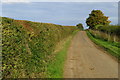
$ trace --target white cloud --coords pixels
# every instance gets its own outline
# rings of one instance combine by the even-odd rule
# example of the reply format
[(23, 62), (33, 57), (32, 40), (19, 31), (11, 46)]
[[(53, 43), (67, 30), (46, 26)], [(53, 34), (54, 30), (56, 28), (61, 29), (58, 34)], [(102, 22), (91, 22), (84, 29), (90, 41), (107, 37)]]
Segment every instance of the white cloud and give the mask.
[(2, 3), (7, 3), (18, 2), (26, 2), (26, 3), (31, 1), (27, 0), (1, 0)]

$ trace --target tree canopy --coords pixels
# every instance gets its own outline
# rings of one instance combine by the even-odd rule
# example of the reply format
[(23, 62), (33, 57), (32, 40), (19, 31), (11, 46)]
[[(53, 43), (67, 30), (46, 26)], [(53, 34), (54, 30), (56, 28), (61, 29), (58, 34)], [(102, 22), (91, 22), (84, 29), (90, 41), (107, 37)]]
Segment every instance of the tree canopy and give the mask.
[(83, 30), (84, 29), (82, 23), (80, 23), (76, 25), (78, 28), (78, 29)]
[(94, 29), (96, 25), (109, 25), (110, 22), (112, 22), (107, 19), (110, 17), (104, 16), (104, 13), (100, 10), (94, 10), (90, 13), (92, 14), (89, 14), (89, 16), (86, 20), (87, 27), (88, 25), (90, 29)]

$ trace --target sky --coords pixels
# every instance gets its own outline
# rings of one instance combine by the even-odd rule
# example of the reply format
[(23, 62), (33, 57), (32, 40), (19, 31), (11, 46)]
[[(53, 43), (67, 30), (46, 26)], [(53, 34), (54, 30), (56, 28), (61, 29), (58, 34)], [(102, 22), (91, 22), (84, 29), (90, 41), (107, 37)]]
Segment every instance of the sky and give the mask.
[(118, 24), (118, 2), (113, 2), (113, 0), (110, 1), (112, 2), (89, 2), (91, 0), (88, 0), (88, 2), (67, 2), (68, 1), (62, 2), (41, 2), (32, 2), (32, 0), (31, 1), (31, 2), (28, 0), (19, 0), (19, 2), (15, 2), (14, 0), (5, 0), (3, 1), (2, 2), (2, 15), (0, 12), (0, 15), (4, 17), (8, 17), (20, 20), (26, 20), (38, 22), (48, 23), (52, 23), (62, 25), (68, 25), (72, 26), (73, 25), (77, 25), (78, 23), (82, 23), (86, 28), (86, 24), (85, 22), (92, 10), (100, 10), (106, 15), (104, 16), (108, 16), (110, 21), (112, 21), (111, 24)]
[(118, 2), (120, 0), (1, 0), (1, 2)]

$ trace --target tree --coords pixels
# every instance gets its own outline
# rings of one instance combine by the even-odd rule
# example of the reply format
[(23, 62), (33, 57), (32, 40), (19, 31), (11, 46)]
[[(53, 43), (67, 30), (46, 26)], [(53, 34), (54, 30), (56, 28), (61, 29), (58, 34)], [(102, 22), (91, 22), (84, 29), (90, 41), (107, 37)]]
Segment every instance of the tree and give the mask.
[(90, 13), (92, 14), (89, 14), (89, 16), (86, 20), (87, 27), (88, 25), (90, 29), (95, 29), (95, 26), (98, 25), (109, 25), (110, 22), (112, 22), (108, 20), (109, 17), (104, 16), (104, 15), (101, 10), (94, 10)]
[(78, 29), (83, 30), (84, 29), (82, 24), (80, 23), (76, 25), (78, 28)]

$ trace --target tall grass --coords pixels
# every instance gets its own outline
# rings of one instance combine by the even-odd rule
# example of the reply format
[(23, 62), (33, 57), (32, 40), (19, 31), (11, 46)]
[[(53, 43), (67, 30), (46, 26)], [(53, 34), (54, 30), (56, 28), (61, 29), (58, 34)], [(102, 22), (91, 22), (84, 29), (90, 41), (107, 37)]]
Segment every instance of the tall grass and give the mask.
[(2, 20), (2, 24), (3, 28), (2, 33), (3, 38), (2, 39), (2, 69), (3, 75), (2, 73), (3, 78), (44, 78), (48, 75), (46, 75), (47, 70), (46, 67), (48, 63), (49, 59), (48, 56), (52, 54), (55, 50), (56, 44), (73, 34), (73, 33), (76, 29), (76, 27), (74, 26), (64, 26), (47, 23), (42, 23), (27, 21), (10, 19), (10, 18), (3, 17)]
[(101, 38), (107, 41), (120, 42), (120, 37), (114, 34), (110, 34), (97, 30), (90, 30), (92, 29), (88, 30), (94, 35), (99, 38)]

